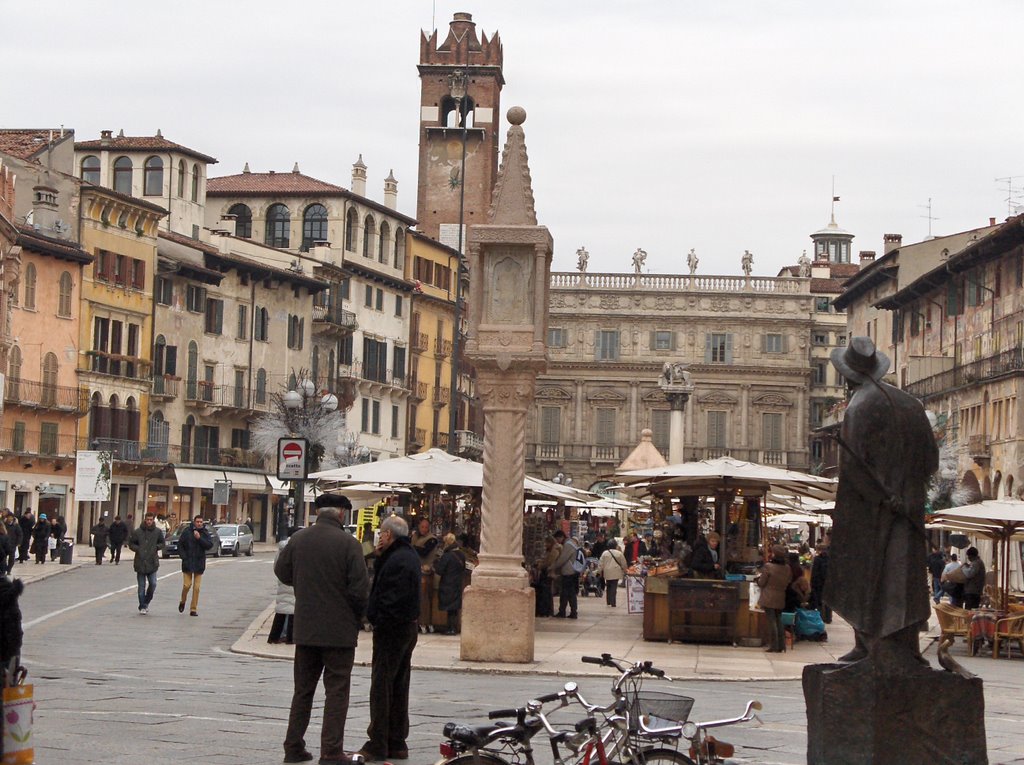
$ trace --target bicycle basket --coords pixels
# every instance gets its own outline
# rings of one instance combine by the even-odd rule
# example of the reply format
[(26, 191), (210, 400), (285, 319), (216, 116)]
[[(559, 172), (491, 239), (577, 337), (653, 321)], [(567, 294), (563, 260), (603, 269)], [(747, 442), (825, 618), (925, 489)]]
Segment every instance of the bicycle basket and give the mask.
[(694, 702), (692, 697), (680, 695), (667, 691), (658, 691), (644, 690), (635, 692), (630, 711), (632, 719), (637, 719), (641, 714), (678, 723), (686, 722)]

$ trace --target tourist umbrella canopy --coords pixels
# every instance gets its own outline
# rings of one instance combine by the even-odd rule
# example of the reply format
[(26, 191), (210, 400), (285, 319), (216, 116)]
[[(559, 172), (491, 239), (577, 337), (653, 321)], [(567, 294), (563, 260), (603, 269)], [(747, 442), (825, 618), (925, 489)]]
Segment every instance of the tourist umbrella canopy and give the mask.
[(999, 575), (1001, 594), (1001, 608), (1005, 611), (1010, 584), (1010, 548), (1012, 540), (1024, 539), (1024, 501), (1015, 499), (1003, 499), (999, 500), (987, 500), (977, 503), (938, 511), (929, 517), (934, 526), (946, 529), (963, 531), (988, 538), (999, 544), (1001, 551), (999, 558), (1003, 562), (999, 567)]

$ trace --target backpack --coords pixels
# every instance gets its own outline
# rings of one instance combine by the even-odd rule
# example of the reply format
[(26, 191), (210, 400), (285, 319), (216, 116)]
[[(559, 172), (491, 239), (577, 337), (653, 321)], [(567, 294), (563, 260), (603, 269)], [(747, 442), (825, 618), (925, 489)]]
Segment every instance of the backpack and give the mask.
[(574, 573), (579, 574), (583, 572), (586, 566), (586, 562), (582, 548), (577, 547), (575, 556), (571, 562)]

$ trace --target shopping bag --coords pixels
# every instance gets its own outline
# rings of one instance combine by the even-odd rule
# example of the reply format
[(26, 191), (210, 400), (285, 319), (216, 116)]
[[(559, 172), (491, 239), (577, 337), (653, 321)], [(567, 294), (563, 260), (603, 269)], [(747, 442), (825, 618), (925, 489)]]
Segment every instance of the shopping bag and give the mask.
[(31, 765), (34, 761), (34, 745), (32, 739), (32, 730), (35, 705), (33, 700), (34, 686), (29, 683), (3, 687), (3, 765)]
[(57, 540), (53, 537), (49, 537), (47, 540), (47, 549), (52, 550), (56, 549), (57, 545)]
[(826, 633), (825, 624), (818, 610), (816, 609), (796, 609), (795, 626), (797, 636), (801, 638), (808, 639), (816, 638)]

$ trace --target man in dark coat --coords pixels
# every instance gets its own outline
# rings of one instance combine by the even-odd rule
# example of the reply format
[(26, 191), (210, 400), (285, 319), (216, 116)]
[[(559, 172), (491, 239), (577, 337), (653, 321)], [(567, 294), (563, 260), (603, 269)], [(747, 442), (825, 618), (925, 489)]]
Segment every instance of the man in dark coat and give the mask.
[(367, 612), (368, 619), (373, 626), (373, 641), (368, 739), (359, 752), (366, 761), (408, 758), (407, 740), (409, 729), (408, 703), (412, 653), (417, 643), (421, 560), (411, 544), (407, 522), (399, 516), (390, 516), (381, 523), (378, 545), (379, 555)]
[(6, 562), (6, 572), (9, 576), (13, 569), (14, 564), (19, 554), (23, 541), (23, 532), (18, 518), (7, 510), (4, 521), (11, 543), (11, 551)]
[(159, 551), (165, 547), (165, 541), (163, 531), (155, 526), (155, 517), (151, 514), (147, 514), (141, 527), (133, 530), (129, 538), (128, 545), (135, 555), (133, 566), (137, 576), (139, 612), (144, 615), (148, 613), (148, 607), (153, 598), (157, 584), (157, 571), (159, 567)]
[(190, 607), (190, 616), (197, 616), (197, 610), (202, 577), (206, 567), (206, 554), (213, 546), (213, 540), (203, 518), (197, 515), (193, 519), (189, 527), (179, 535), (178, 550), (181, 561), (183, 579), (181, 595), (178, 608), (179, 612), (183, 614), (189, 590), (193, 589)]
[(30, 510), (26, 510), (19, 519), (18, 522), (22, 531), (22, 536), (19, 548), (19, 562), (24, 563), (28, 561), (29, 554), (29, 550), (32, 540), (32, 531), (35, 524), (35, 519), (33, 514)]
[(920, 661), (918, 627), (929, 618), (928, 590), (924, 577), (926, 550), (924, 515), (928, 481), (938, 467), (938, 450), (932, 430), (920, 400), (880, 380), (889, 370), (889, 359), (866, 337), (854, 337), (846, 348), (834, 349), (831, 362), (855, 389), (844, 414), (840, 437), (839, 482), (833, 520), (830, 568), (823, 599), (855, 629), (856, 647), (840, 661), (856, 661), (870, 656), (888, 663), (904, 664), (907, 659)]
[(128, 536), (129, 532), (128, 526), (124, 522), (119, 516), (115, 516), (110, 526), (108, 538), (111, 554), (111, 560), (117, 565), (119, 565), (121, 550)]
[(107, 546), (109, 530), (105, 522), (101, 520), (91, 528), (92, 543), (95, 553), (95, 565), (101, 565)]
[(284, 763), (308, 762), (313, 757), (305, 748), (304, 736), (308, 726), (314, 695), (322, 673), (324, 678), (325, 698), (319, 762), (325, 765), (337, 765), (350, 762), (343, 747), (355, 650), (367, 600), (369, 583), (360, 543), (343, 528), (340, 511), (352, 507), (347, 498), (337, 495), (322, 495), (315, 500), (318, 510), (316, 523), (293, 534), (278, 555), (273, 571), (281, 582), (294, 588), (294, 689), (284, 747)]
[(443, 539), (444, 549), (439, 559), (434, 562), (433, 569), (439, 578), (437, 592), (439, 608), (447, 613), (447, 635), (456, 635), (459, 630), (458, 622), (462, 604), (462, 596), (466, 559), (457, 542), (455, 535), (449, 532)]
[(32, 549), (37, 564), (45, 564), (47, 556), (48, 546), (48, 541), (51, 536), (51, 525), (45, 513), (41, 513), (38, 518), (31, 531)]

